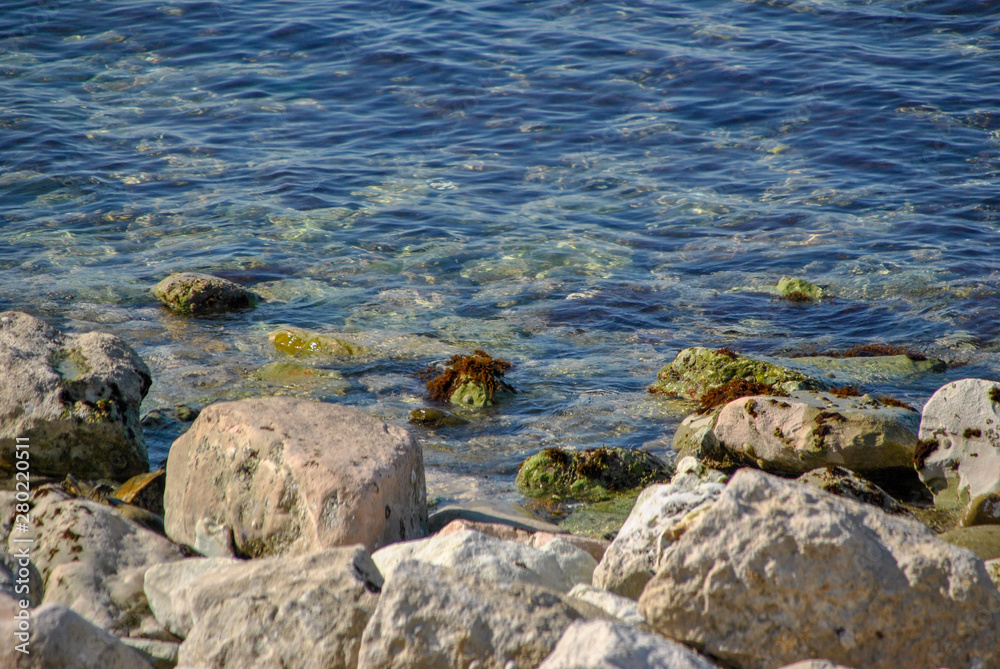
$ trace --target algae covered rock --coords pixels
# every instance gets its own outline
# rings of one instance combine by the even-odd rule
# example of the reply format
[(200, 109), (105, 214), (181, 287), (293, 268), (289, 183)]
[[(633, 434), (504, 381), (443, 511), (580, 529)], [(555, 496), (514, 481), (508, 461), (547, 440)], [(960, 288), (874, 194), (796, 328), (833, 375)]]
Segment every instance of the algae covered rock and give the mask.
[(289, 355), (298, 356), (318, 356), (341, 357), (359, 356), (367, 353), (367, 349), (344, 338), (297, 328), (279, 328), (269, 334), (269, 339), (276, 350)]
[(467, 424), (470, 421), (445, 411), (430, 407), (411, 410), (408, 422), (430, 428), (453, 427)]
[(908, 517), (913, 517), (911, 513), (899, 502), (877, 485), (843, 467), (829, 466), (812, 470), (798, 477), (798, 481), (832, 494), (875, 506), (890, 514)]
[(944, 508), (962, 506), (978, 495), (1000, 492), (1000, 382), (981, 379), (963, 379), (945, 385), (934, 393), (924, 407), (919, 430), (920, 445), (914, 463), (921, 479), (934, 495), (936, 505)]
[(801, 372), (766, 361), (753, 358), (725, 349), (714, 350), (702, 347), (694, 347), (680, 351), (674, 360), (659, 371), (657, 381), (649, 387), (649, 392), (701, 402), (706, 394), (734, 380), (752, 381), (767, 386), (776, 386), (783, 392), (820, 387), (824, 384)]
[(227, 313), (255, 307), (260, 301), (259, 296), (250, 289), (230, 281), (208, 274), (187, 272), (174, 274), (160, 281), (152, 290), (155, 297), (169, 310), (179, 315), (203, 315)]
[(799, 278), (794, 278), (782, 277), (777, 284), (777, 291), (779, 296), (785, 299), (795, 302), (810, 302), (822, 300), (824, 296), (824, 290), (806, 280)]
[(122, 340), (112, 334), (92, 332), (80, 335), (63, 334), (35, 317), (19, 312), (0, 313), (0, 476), (9, 476), (29, 452), (31, 478), (42, 476), (62, 477), (71, 472), (83, 477), (124, 479), (148, 469), (148, 455), (139, 417), (139, 407), (151, 384), (150, 370), (136, 353)]
[(446, 366), (441, 371), (430, 367), (421, 374), (425, 378), (430, 399), (459, 405), (479, 407), (492, 405), (495, 400), (502, 399), (517, 392), (503, 377), (513, 367), (512, 363), (501, 358), (493, 358), (482, 350), (476, 350), (470, 355), (455, 355), (450, 358)]
[(618, 447), (603, 447), (581, 451), (569, 451), (557, 448), (548, 448), (530, 457), (521, 464), (516, 479), (517, 487), (528, 496), (593, 501), (608, 499), (614, 494), (645, 487), (650, 484), (669, 480), (672, 474), (669, 466), (648, 452)]

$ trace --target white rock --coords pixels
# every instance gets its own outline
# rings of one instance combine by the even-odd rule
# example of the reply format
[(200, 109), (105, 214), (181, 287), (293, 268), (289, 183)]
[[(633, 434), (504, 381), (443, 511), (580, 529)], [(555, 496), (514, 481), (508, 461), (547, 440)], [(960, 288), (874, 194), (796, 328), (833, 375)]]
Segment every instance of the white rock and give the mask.
[(1000, 402), (993, 401), (990, 394), (1000, 394), (1000, 382), (977, 379), (963, 379), (948, 384), (937, 390), (924, 406), (919, 433), (921, 448), (917, 460), (918, 472), (922, 481), (935, 494), (935, 504), (944, 507), (954, 507), (966, 504), (972, 498), (982, 494), (1000, 492)]
[[(61, 477), (71, 473), (82, 478), (108, 478), (122, 480), (148, 469), (148, 455), (139, 419), (139, 406), (151, 383), (149, 368), (126, 343), (114, 335), (94, 332), (67, 336), (27, 313), (9, 311), (0, 313), (0, 473), (12, 479), (18, 450), (29, 452), (31, 480), (43, 475)], [(27, 439), (28, 449), (16, 449), (17, 438)]]
[(178, 663), (192, 668), (291, 669), (318, 667), (342, 669), (355, 668), (362, 633), (376, 605), (383, 580), (365, 550), (359, 546), (330, 549), (303, 556), (287, 556), (235, 562), (221, 558), (194, 559), (153, 568), (146, 575), (148, 596), (163, 625), (187, 634), (179, 650)]
[(217, 403), (204, 408), (188, 432), (174, 442), (169, 454), (164, 502), (167, 534), (177, 542), (192, 545), (197, 542), (197, 526), (203, 519), (232, 528), (237, 553), (252, 557), (286, 554), (303, 554), (329, 547), (361, 543), (371, 550), (386, 544), (426, 534), (427, 516), (422, 451), (407, 429), (385, 423), (349, 407), (283, 397), (276, 397)]
[(577, 583), (590, 581), (597, 562), (588, 552), (560, 539), (552, 539), (540, 549), (486, 535), (477, 531), (466, 529), (444, 535), (436, 535), (432, 538), (389, 546), (375, 552), (373, 559), (387, 580), (393, 578), (394, 572), (403, 561), (410, 560), (452, 569), (458, 574), (472, 576), (491, 581), (528, 583), (567, 592)]
[(505, 669), (527, 669), (536, 667), (550, 652), (565, 629), (574, 621), (597, 612), (585, 605), (575, 605), (552, 590), (521, 582), (499, 582), (458, 575), (453, 570), (419, 562), (407, 561), (398, 566), (392, 577), (387, 579), (376, 608), (362, 638), (358, 669), (433, 667), (469, 667)]
[[(151, 617), (143, 590), (143, 575), (151, 565), (183, 559), (183, 550), (166, 538), (120, 515), (109, 506), (88, 500), (71, 498), (57, 490), (51, 489), (39, 497), (31, 515), (32, 524), (29, 536), (33, 536), (32, 555), (46, 585), (43, 604), (64, 604), (97, 626), (126, 637)], [(15, 553), (19, 545), (13, 541), (16, 534), (11, 537), (8, 550)]]
[(638, 611), (638, 605), (636, 601), (590, 585), (579, 583), (571, 589), (567, 595), (569, 598), (587, 603), (624, 622), (634, 625), (645, 625), (645, 620)]
[(718, 669), (714, 663), (685, 646), (627, 624), (604, 620), (596, 620), (584, 622), (576, 622), (567, 629), (553, 651), (537, 669)]
[(846, 665), (874, 669), (909, 667), (1000, 667), (1000, 594), (987, 575), (983, 564), (971, 552), (942, 542), (923, 524), (886, 514), (882, 510), (746, 468), (736, 473), (718, 500), (670, 548), (661, 568), (639, 599), (640, 611), (658, 633), (699, 648), (725, 663), (747, 669), (771, 668), (806, 658), (823, 658)]
[(648, 581), (657, 572), (667, 546), (679, 536), (695, 517), (706, 510), (719, 496), (725, 487), (719, 483), (702, 483), (692, 489), (671, 483), (648, 486), (638, 497), (635, 505), (595, 571), (592, 584), (623, 596), (637, 599)]
[(14, 635), (18, 628), (10, 607), (10, 600), (5, 599), (0, 605), (0, 669), (74, 669), (78, 668), (123, 669), (151, 669), (151, 665), (138, 653), (124, 644), (116, 637), (92, 624), (68, 608), (58, 604), (44, 604), (32, 612), (31, 630), (27, 648), (31, 653), (26, 655), (16, 650), (15, 645), (22, 643)]
[(754, 396), (741, 398), (728, 403), (719, 413), (714, 432), (725, 448), (752, 459), (762, 469), (789, 474), (801, 474), (818, 467), (841, 466), (862, 473), (911, 466), (916, 448), (920, 414), (914, 410), (884, 404), (869, 396), (840, 398), (827, 393), (796, 391), (789, 397)]

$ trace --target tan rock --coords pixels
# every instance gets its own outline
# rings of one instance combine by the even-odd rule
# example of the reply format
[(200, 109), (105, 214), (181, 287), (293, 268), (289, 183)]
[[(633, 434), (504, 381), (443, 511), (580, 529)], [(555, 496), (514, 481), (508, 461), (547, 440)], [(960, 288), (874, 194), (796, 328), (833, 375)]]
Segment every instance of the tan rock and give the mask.
[(385, 583), (376, 609), (362, 637), (358, 667), (362, 669), (433, 667), (476, 667), (480, 669), (527, 669), (536, 667), (552, 650), (564, 630), (574, 621), (596, 613), (584, 604), (574, 605), (554, 591), (525, 583), (485, 581), (476, 578), (459, 576), (449, 569), (418, 562), (404, 562)]
[(606, 620), (577, 621), (566, 630), (551, 654), (539, 665), (537, 669), (718, 669), (717, 665), (686, 646), (623, 623)]
[(1000, 593), (989, 579), (982, 562), (969, 551), (946, 544), (920, 523), (884, 514), (878, 509), (746, 468), (735, 474), (718, 501), (671, 546), (658, 574), (648, 584), (639, 601), (641, 613), (659, 633), (699, 648), (722, 662), (746, 669), (767, 669), (807, 658), (824, 658), (844, 665), (874, 669), (909, 667), (1000, 667)]
[(198, 523), (204, 518), (233, 529), (235, 547), (240, 554), (253, 557), (283, 554), (302, 554), (328, 547), (361, 543), (369, 549), (426, 534), (427, 518), (422, 451), (405, 428), (389, 425), (349, 407), (282, 397), (218, 403), (205, 408), (189, 430), (172, 445), (168, 460), (165, 498), (167, 534), (177, 542), (195, 544)]

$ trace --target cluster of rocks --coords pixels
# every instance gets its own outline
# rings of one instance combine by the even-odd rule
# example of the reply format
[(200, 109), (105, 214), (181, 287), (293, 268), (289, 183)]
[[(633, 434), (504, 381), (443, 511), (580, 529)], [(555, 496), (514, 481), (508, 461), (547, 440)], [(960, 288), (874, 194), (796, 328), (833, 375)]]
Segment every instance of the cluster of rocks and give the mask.
[[(674, 435), (679, 457), (675, 467), (642, 454), (608, 451), (542, 453), (519, 474), (519, 484), (543, 494), (598, 498), (631, 487), (642, 490), (613, 541), (533, 529), (530, 525), (460, 517), (435, 523), (428, 515), (422, 453), (410, 431), (342, 406), (281, 397), (222, 402), (206, 407), (170, 449), (165, 475), (150, 473), (137, 410), (151, 379), (141, 360), (122, 341), (108, 335), (65, 336), (26, 314), (0, 313), (0, 368), (11, 371), (0, 391), (0, 467), (11, 480), (18, 469), (18, 438), (28, 439), (32, 479), (72, 475), (115, 481), (142, 477), (119, 487), (32, 485), (28, 523), (12, 524), (23, 503), (16, 490), (0, 492), (0, 610), (0, 667), (487, 667), (552, 669), (622, 667), (807, 669), (917, 666), (985, 668), (1000, 665), (1000, 553), (990, 532), (1000, 529), (1000, 384), (971, 378), (947, 384), (919, 412), (895, 400), (843, 391), (850, 372), (816, 373), (823, 361), (790, 364), (704, 349), (685, 350), (659, 374), (655, 391), (703, 403)], [(940, 536), (868, 478), (905, 472), (917, 473), (939, 507), (961, 516), (962, 526)], [(162, 528), (132, 512), (154, 479), (162, 483)], [(273, 339), (296, 354), (342, 345), (289, 331)], [(465, 384), (463, 360), (452, 360), (458, 388)], [(21, 559), (25, 537), (31, 537), (30, 559)], [(27, 631), (17, 614), (31, 609)], [(203, 302), (188, 296), (186, 314)], [(17, 650), (23, 633), (32, 654)]]

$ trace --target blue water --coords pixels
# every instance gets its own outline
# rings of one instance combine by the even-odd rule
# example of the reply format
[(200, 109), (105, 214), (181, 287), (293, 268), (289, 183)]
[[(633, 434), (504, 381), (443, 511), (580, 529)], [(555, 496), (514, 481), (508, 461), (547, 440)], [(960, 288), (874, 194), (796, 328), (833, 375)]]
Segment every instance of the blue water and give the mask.
[[(946, 379), (1000, 375), (997, 234), (1000, 217), (1000, 10), (992, 0), (724, 0), (697, 2), (408, 2), (92, 0), (3, 0), (0, 17), (0, 308), (28, 310), (69, 331), (113, 331), (138, 349), (155, 375), (144, 410), (264, 393), (284, 393), (348, 403), (402, 425), (411, 409), (425, 405), (416, 370), (477, 347), (517, 363), (509, 378), (520, 391), (513, 403), (477, 413), (466, 427), (416, 432), (424, 445), (433, 488), (446, 498), (510, 492), (517, 461), (543, 446), (645, 445), (660, 452), (689, 406), (652, 397), (644, 389), (679, 348), (702, 343), (770, 354), (878, 341), (904, 344), (954, 363), (947, 373), (872, 387), (921, 404)], [(360, 360), (313, 362), (341, 375), (339, 379), (276, 387), (255, 380), (254, 370), (280, 358), (266, 334), (282, 324), (352, 334), (377, 352)], [(221, 319), (179, 319), (159, 308), (148, 289), (169, 272), (205, 270), (251, 285), (269, 300), (254, 312)], [(786, 274), (824, 285), (837, 298), (812, 306), (776, 301), (769, 290)], [(153, 462), (165, 458), (169, 437), (150, 438)]]

